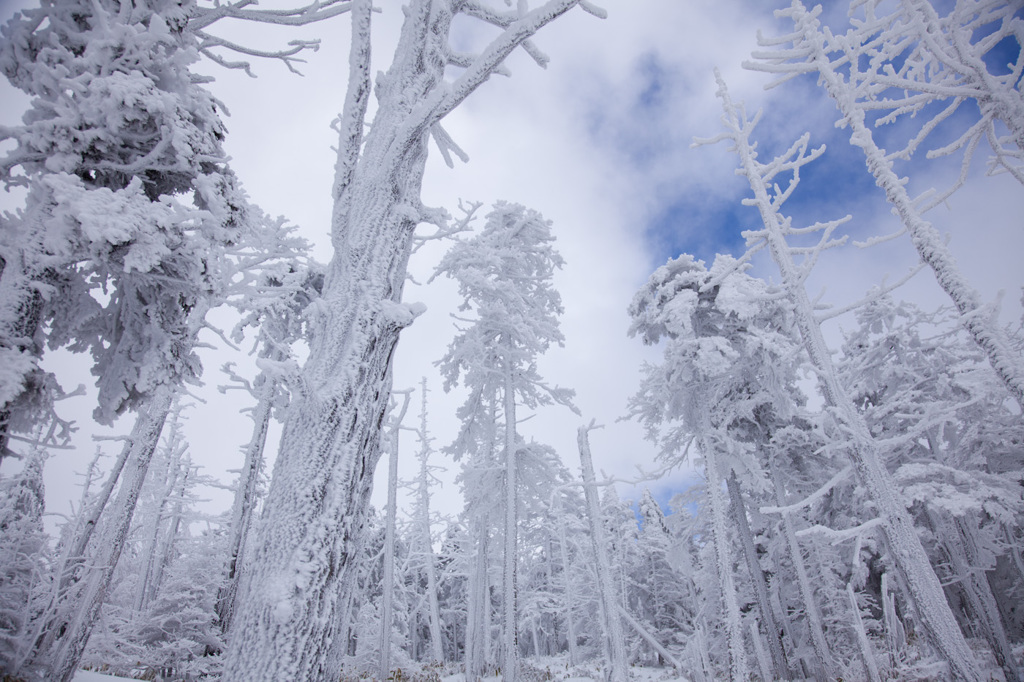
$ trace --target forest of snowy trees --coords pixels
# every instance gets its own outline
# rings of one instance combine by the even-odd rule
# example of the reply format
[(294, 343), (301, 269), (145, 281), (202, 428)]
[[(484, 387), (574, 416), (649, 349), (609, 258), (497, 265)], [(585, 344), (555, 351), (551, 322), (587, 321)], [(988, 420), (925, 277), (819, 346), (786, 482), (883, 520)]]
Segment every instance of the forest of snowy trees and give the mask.
[[(1024, 195), (1024, 6), (1007, 0), (855, 0), (821, 8), (780, 2), (750, 53), (701, 75), (716, 118), (678, 144), (696, 168), (705, 149), (725, 153), (739, 196), (712, 226), (714, 250), (689, 236), (699, 214), (675, 212), (659, 234), (628, 224), (633, 240), (662, 244), (600, 333), (620, 335), (643, 359), (621, 391), (596, 338), (569, 337), (562, 325), (582, 315), (561, 292), (572, 236), (598, 227), (519, 202), (514, 178), (503, 195), (432, 205), (431, 173), (463, 165), (480, 174), (459, 136), (515, 137), (509, 125), (479, 132), (458, 117), (478, 99), (552, 62), (544, 41), (569, 20), (576, 32), (616, 27), (615, 6), (582, 0), (325, 0), (302, 6), (241, 0), (48, 0), (6, 12), (0, 35), (0, 69), (18, 97), (0, 126), (0, 330), (0, 675), (4, 682), (70, 681), (90, 671), (132, 679), (256, 681), (427, 680), (1024, 680), (1024, 316), (974, 282), (953, 244), (1021, 230), (1019, 214), (949, 228), (945, 212), (965, 194), (998, 182), (994, 195)], [(228, 153), (233, 134), (217, 81), (268, 69), (299, 72), (322, 45), (309, 35), (346, 35), (347, 67), (335, 62), (328, 224), (299, 227), (269, 214)], [(418, 297), (446, 286), (442, 351), (425, 360), (432, 377), (401, 385), (396, 363), (429, 313)], [(842, 263), (860, 263), (894, 244), (906, 252), (905, 267), (836, 303), (817, 291), (824, 283), (844, 287)], [(595, 415), (590, 398), (551, 367), (575, 354), (618, 406), (611, 415)], [(196, 438), (188, 423), (210, 410), (205, 385), (247, 416)], [(609, 472), (608, 433), (623, 421), (642, 435), (621, 457), (639, 466), (631, 478)], [(739, 100), (750, 80), (792, 102), (783, 125)], [(629, 117), (639, 128), (673, 73), (665, 69)], [(71, 503), (51, 492), (55, 479), (76, 482)], [(530, 87), (501, 107), (530, 109)], [(573, 287), (601, 291), (601, 271)], [(644, 149), (633, 161), (655, 166), (657, 153)], [(1015, 241), (976, 245), (994, 254)], [(93, 385), (74, 387), (82, 367)]]

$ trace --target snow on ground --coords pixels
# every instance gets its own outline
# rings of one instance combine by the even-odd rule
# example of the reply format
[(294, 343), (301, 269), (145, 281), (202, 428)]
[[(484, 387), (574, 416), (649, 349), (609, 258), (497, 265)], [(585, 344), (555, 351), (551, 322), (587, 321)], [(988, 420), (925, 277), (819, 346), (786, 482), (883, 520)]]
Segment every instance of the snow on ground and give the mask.
[[(535, 678), (555, 682), (600, 682), (605, 678), (596, 664), (584, 664), (569, 668), (563, 658), (555, 657), (547, 657), (540, 659), (528, 659), (524, 661), (526, 667), (539, 674)], [(670, 668), (629, 667), (629, 678), (634, 682), (660, 682), (664, 680), (673, 680), (677, 682), (683, 678), (678, 677)], [(130, 679), (91, 671), (79, 670), (72, 682), (112, 682)], [(464, 674), (459, 673), (442, 677), (440, 682), (465, 682)], [(482, 678), (482, 682), (500, 682), (500, 675)]]
[(109, 682), (115, 680), (120, 680), (129, 679), (131, 678), (123, 678), (91, 671), (80, 670), (75, 675), (72, 682)]

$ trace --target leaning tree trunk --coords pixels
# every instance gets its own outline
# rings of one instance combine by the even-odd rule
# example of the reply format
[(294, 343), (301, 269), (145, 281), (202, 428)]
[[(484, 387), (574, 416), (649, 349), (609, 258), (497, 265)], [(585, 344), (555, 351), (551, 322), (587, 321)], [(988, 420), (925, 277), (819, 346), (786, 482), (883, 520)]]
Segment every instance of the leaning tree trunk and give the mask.
[(69, 682), (75, 673), (93, 627), (97, 620), (116, 565), (125, 544), (138, 498), (176, 390), (173, 386), (166, 385), (157, 391), (147, 406), (140, 411), (130, 438), (131, 448), (116, 497), (104, 514), (102, 530), (88, 564), (62, 594), (33, 657), (32, 665), (49, 671), (49, 680)]
[(628, 678), (624, 636), (620, 615), (620, 602), (616, 595), (607, 553), (607, 545), (604, 538), (604, 526), (597, 491), (588, 434), (588, 427), (582, 425), (578, 430), (578, 444), (580, 455), (585, 497), (588, 512), (587, 516), (594, 553), (603, 624), (603, 635), (609, 667), (608, 678), (610, 682), (625, 682)]
[(764, 636), (767, 642), (775, 679), (790, 679), (789, 668), (780, 635), (780, 630), (777, 619), (769, 599), (768, 585), (758, 560), (751, 529), (747, 518), (745, 505), (736, 475), (733, 471), (727, 480), (727, 485), (732, 507), (732, 513), (740, 537), (744, 558), (752, 582), (764, 632)]
[(254, 424), (252, 436), (245, 450), (245, 457), (234, 498), (229, 533), (227, 573), (223, 586), (219, 589), (215, 608), (222, 633), (226, 634), (229, 630), (235, 609), (235, 601), (238, 589), (243, 557), (257, 499), (257, 489), (264, 458), (264, 452), (272, 411), (273, 396), (277, 389), (275, 381), (264, 374), (258, 400), (252, 415)]
[[(817, 660), (816, 679), (831, 679), (835, 676), (832, 673), (833, 667), (831, 655), (825, 636), (822, 615), (813, 591), (802, 552), (797, 539), (793, 521), (789, 512), (782, 511), (781, 515), (784, 534), (790, 558), (797, 576), (797, 581), (807, 620), (813, 649)], [(769, 472), (774, 488), (776, 506), (785, 506), (785, 491), (774, 458), (769, 454), (768, 458)]]
[(991, 590), (984, 567), (980, 565), (983, 560), (977, 547), (975, 535), (976, 524), (964, 518), (956, 517), (948, 520), (936, 512), (929, 512), (932, 524), (937, 530), (949, 562), (950, 568), (966, 594), (970, 610), (974, 612), (974, 622), (988, 642), (998, 664), (1002, 668), (1006, 682), (1020, 682), (1021, 678), (996, 600)]

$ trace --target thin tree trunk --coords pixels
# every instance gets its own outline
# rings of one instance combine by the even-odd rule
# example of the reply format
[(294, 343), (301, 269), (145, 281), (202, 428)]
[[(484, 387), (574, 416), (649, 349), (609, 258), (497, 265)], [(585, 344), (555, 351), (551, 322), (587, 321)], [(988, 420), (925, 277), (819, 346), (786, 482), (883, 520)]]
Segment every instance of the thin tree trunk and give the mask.
[(780, 628), (769, 600), (767, 583), (758, 560), (749, 523), (747, 517), (746, 508), (735, 472), (732, 472), (727, 481), (727, 486), (730, 497), (733, 515), (739, 534), (746, 565), (753, 584), (756, 599), (764, 631), (763, 635), (768, 643), (768, 649), (771, 659), (774, 679), (790, 679), (790, 674), (780, 634)]
[(618, 613), (634, 630), (650, 646), (661, 656), (665, 663), (669, 664), (681, 674), (682, 668), (679, 662), (648, 630), (623, 607), (620, 605), (618, 608)]
[(381, 680), (386, 680), (390, 677), (391, 663), (391, 637), (393, 625), (393, 602), (395, 587), (394, 579), (397, 507), (398, 465), (399, 437), (402, 422), (409, 403), (409, 395), (406, 391), (403, 395), (403, 402), (399, 413), (392, 421), (390, 430), (388, 448), (388, 480), (384, 545), (381, 618), (379, 675)]
[(425, 376), (421, 382), (421, 416), (420, 431), (421, 447), (419, 455), (421, 465), (417, 504), (418, 530), (427, 582), (427, 591), (429, 624), (431, 639), (431, 657), (433, 662), (441, 664), (444, 660), (440, 608), (438, 599), (436, 570), (430, 519), (430, 498), (428, 465), (430, 450), (427, 428), (427, 385)]
[[(793, 521), (789, 513), (782, 512), (782, 525), (790, 558), (797, 576), (798, 585), (808, 624), (812, 645), (818, 664), (815, 674), (817, 679), (833, 679), (833, 664), (830, 651), (825, 637), (822, 616), (810, 582), (804, 558), (796, 536)], [(769, 471), (774, 487), (776, 505), (780, 507), (786, 505), (785, 494), (774, 458), (769, 455), (768, 459)]]
[(871, 682), (881, 682), (880, 676), (875, 655), (865, 629), (856, 597), (852, 584), (848, 583), (846, 588), (852, 613), (854, 620), (853, 624), (857, 637), (865, 667)]
[(564, 584), (565, 601), (564, 605), (566, 622), (570, 665), (575, 667), (579, 662), (578, 645), (573, 614), (573, 608), (576, 602), (575, 588), (569, 574), (570, 570), (565, 529), (565, 524), (556, 519), (556, 526), (558, 530), (558, 537)]
[(140, 615), (147, 606), (153, 591), (151, 585), (158, 564), (164, 560), (160, 555), (160, 529), (166, 517), (166, 511), (178, 485), (180, 457), (184, 452), (184, 446), (180, 442), (179, 423), (180, 405), (176, 403), (172, 408), (169, 414), (170, 423), (164, 449), (165, 454), (156, 460), (162, 463), (163, 488), (154, 516), (149, 540), (143, 554), (145, 565), (141, 582), (136, 594), (135, 613)]
[(510, 366), (506, 368), (504, 388), (505, 446), (505, 479), (504, 484), (505, 504), (503, 582), (503, 662), (502, 677), (505, 682), (516, 682), (519, 674), (517, 587), (517, 525), (518, 521), (517, 504), (517, 456), (516, 411), (513, 370)]
[[(741, 615), (737, 598), (732, 566), (732, 556), (730, 540), (728, 536), (727, 501), (721, 487), (721, 480), (717, 462), (718, 458), (716, 448), (705, 435), (709, 430), (705, 424), (704, 433), (698, 435), (698, 443), (705, 462), (705, 475), (708, 500), (712, 519), (711, 532), (716, 558), (716, 569), (723, 601), (723, 606), (728, 644), (729, 666), (730, 678), (734, 680), (746, 680), (748, 676), (748, 665), (742, 629)], [(702, 422), (707, 422), (707, 410), (699, 408)]]
[(604, 527), (597, 490), (588, 435), (589, 427), (581, 426), (578, 430), (578, 443), (591, 538), (596, 560), (595, 562), (604, 630), (603, 635), (607, 660), (609, 665), (608, 678), (610, 682), (625, 682), (628, 678), (624, 639), (619, 612), (620, 601), (615, 594), (615, 590), (607, 555), (607, 546), (604, 536)]
[(254, 426), (250, 441), (245, 450), (245, 456), (233, 502), (228, 550), (227, 578), (218, 593), (216, 609), (222, 633), (226, 634), (230, 629), (235, 609), (235, 601), (238, 591), (245, 547), (254, 514), (260, 473), (263, 467), (264, 452), (272, 411), (272, 399), (277, 389), (276, 382), (264, 374), (258, 400), (252, 415)]
[(476, 524), (476, 552), (473, 563), (473, 567), (469, 582), (467, 613), (465, 667), (468, 682), (475, 682), (484, 674), (489, 626), (486, 613), (488, 592), (487, 563), (488, 530), (485, 523), (478, 520)]

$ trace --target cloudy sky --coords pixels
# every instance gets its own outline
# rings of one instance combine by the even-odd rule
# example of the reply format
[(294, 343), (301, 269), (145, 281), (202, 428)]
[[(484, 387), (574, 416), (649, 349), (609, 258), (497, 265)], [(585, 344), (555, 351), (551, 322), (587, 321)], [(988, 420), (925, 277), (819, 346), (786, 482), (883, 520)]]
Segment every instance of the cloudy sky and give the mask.
[[(523, 434), (555, 447), (570, 470), (578, 470), (575, 427), (592, 419), (606, 427), (591, 436), (597, 469), (622, 480), (638, 478), (637, 466), (654, 470), (656, 447), (644, 441), (638, 425), (619, 421), (638, 383), (640, 363), (657, 360), (658, 352), (627, 336), (626, 306), (655, 267), (685, 251), (710, 262), (717, 252), (742, 253), (741, 230), (759, 226), (756, 210), (739, 204), (748, 191), (725, 144), (691, 149), (694, 137), (711, 137), (721, 130), (712, 69), (719, 67), (735, 98), (765, 109), (759, 135), (763, 156), (780, 151), (806, 129), (815, 144), (828, 143), (827, 157), (810, 168), (790, 207), (798, 223), (853, 215), (847, 231), (858, 238), (895, 230), (894, 220), (858, 155), (835, 128), (836, 110), (809, 77), (765, 93), (767, 76), (740, 68), (756, 45), (757, 31), (778, 35), (788, 28), (771, 16), (772, 3), (742, 0), (604, 0), (605, 21), (576, 9), (544, 29), (534, 42), (551, 58), (544, 70), (521, 52), (508, 59), (512, 78), (494, 77), (447, 119), (445, 127), (471, 159), (451, 170), (433, 153), (424, 183), (424, 202), (455, 212), (460, 199), (489, 205), (500, 198), (536, 209), (551, 221), (566, 264), (555, 282), (564, 300), (565, 347), (552, 350), (539, 365), (548, 382), (576, 390), (581, 418), (562, 408), (548, 408), (522, 425)], [(204, 62), (198, 69), (216, 79), (209, 87), (229, 110), (227, 151), (252, 200), (272, 215), (285, 215), (316, 245), (316, 258), (327, 261), (334, 136), (329, 124), (341, 109), (347, 71), (348, 21), (346, 16), (300, 30), (275, 27), (224, 27), (216, 32), (265, 50), (297, 38), (322, 38), (321, 50), (310, 54), (299, 78), (275, 62), (254, 63), (257, 79)], [(1002, 317), (1020, 320), (1023, 191), (1012, 180), (980, 178), (928, 217), (950, 235), (950, 245), (971, 280), (991, 302), (1003, 290)], [(434, 364), (454, 334), (455, 285), (442, 280), (406, 286), (405, 300), (426, 302), (429, 310), (403, 335), (396, 361), (395, 388), (415, 387), (425, 375), (431, 388), (429, 426), (439, 446), (447, 443), (457, 428), (454, 415), (462, 394), (444, 395)], [(241, 463), (238, 450), (250, 432), (236, 393), (222, 396), (215, 390), (223, 354), (206, 356), (205, 405), (188, 416), (193, 458), (217, 476)], [(812, 295), (825, 288), (823, 301), (840, 305), (855, 300), (884, 277), (897, 278), (915, 261), (907, 238), (866, 252), (850, 247), (831, 252), (811, 281)], [(375, 17), (374, 69), (387, 69), (402, 16), (398, 1), (383, 0)], [(94, 449), (83, 427), (80, 452), (57, 454), (51, 467), (54, 496), (69, 495), (67, 471), (82, 469)], [(928, 306), (943, 302), (929, 273), (921, 273), (900, 295)], [(436, 463), (451, 470), (435, 504), (449, 514), (459, 510), (454, 464), (438, 453)], [(416, 282), (426, 282), (445, 245), (431, 243), (415, 255), (411, 268)], [(69, 385), (92, 382), (85, 358), (54, 357)], [(949, 167), (930, 163), (914, 171), (914, 189), (948, 181)], [(0, 89), (0, 124), (16, 123), (25, 101)], [(649, 485), (663, 501), (680, 488), (689, 472), (682, 470)], [(486, 34), (468, 21), (457, 29), (459, 47), (477, 46)], [(411, 476), (416, 443), (405, 435), (403, 477)], [(756, 262), (755, 273), (770, 279), (775, 273), (770, 263)], [(621, 495), (636, 498), (639, 488), (622, 482)], [(91, 408), (83, 397), (73, 409), (86, 416)], [(3, 2), (3, 19), (14, 11), (14, 4)], [(265, 0), (264, 8), (287, 4)]]

